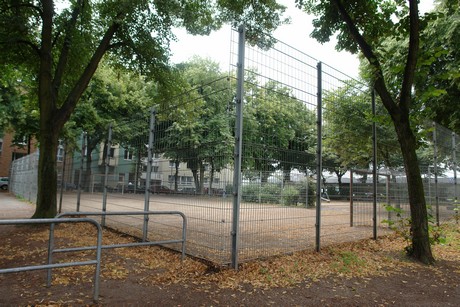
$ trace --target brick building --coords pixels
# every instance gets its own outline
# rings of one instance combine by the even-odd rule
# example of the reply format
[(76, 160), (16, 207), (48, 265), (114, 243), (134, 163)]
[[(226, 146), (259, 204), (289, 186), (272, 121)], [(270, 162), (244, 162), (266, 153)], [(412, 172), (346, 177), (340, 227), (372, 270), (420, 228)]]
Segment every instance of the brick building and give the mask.
[(20, 158), (33, 152), (36, 150), (35, 142), (31, 140), (31, 144), (29, 145), (25, 142), (19, 146), (13, 145), (13, 141), (14, 133), (4, 133), (0, 135), (0, 177), (8, 177), (10, 169), (11, 162), (16, 159)]

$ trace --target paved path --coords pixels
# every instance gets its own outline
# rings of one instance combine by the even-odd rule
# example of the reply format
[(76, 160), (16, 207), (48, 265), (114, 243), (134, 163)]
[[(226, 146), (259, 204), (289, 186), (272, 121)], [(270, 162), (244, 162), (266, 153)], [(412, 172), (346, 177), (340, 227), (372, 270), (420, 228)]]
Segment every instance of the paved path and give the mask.
[(10, 219), (29, 218), (32, 216), (35, 210), (35, 204), (32, 204), (26, 201), (23, 201), (17, 198), (12, 194), (8, 192), (2, 191), (0, 194), (0, 219)]

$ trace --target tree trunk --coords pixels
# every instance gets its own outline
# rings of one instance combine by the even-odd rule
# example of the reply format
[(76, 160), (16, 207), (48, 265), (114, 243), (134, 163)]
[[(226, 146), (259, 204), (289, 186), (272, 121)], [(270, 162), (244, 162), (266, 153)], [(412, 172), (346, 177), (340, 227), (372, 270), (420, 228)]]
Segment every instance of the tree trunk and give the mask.
[(208, 195), (213, 195), (212, 191), (213, 189), (214, 173), (215, 173), (214, 164), (213, 160), (211, 159), (210, 165), (211, 165), (210, 175), (210, 179), (208, 180), (210, 180), (209, 185)]
[(174, 191), (178, 192), (178, 188), (179, 172), (179, 162), (180, 164), (179, 160), (176, 159), (174, 163), (175, 167), (174, 184)]
[(200, 170), (199, 174), (200, 178), (199, 190), (199, 194), (202, 195), (204, 194), (204, 179), (205, 167), (204, 165), (200, 160), (199, 164), (199, 168)]
[(427, 209), (425, 200), (423, 183), (416, 153), (416, 139), (411, 129), (408, 117), (403, 117), (396, 120), (395, 126), (401, 148), (406, 174), (410, 206), (411, 220), (412, 245), (408, 253), (412, 257), (426, 264), (431, 264), (435, 261), (432, 255), (429, 239), (428, 220)]
[(36, 210), (32, 217), (33, 218), (53, 218), (57, 213), (57, 201), (56, 197), (57, 193), (57, 181), (56, 160), (56, 156), (58, 144), (58, 134), (56, 130), (48, 129), (46, 129), (51, 131), (41, 131), (40, 138), (40, 149), (38, 171), (38, 180), (37, 203)]
[(195, 185), (195, 189), (196, 193), (199, 193), (200, 189), (200, 184), (198, 174), (198, 169), (191, 169), (193, 178), (194, 180)]

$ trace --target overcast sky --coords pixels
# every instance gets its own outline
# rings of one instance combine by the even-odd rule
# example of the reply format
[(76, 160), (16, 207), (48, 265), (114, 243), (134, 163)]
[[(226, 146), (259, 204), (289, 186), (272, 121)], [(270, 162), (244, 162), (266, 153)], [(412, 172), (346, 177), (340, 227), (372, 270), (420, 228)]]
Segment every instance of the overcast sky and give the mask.
[[(279, 2), (287, 6), (286, 16), (291, 17), (291, 24), (282, 26), (274, 32), (274, 37), (283, 42), (305, 53), (314, 58), (327, 64), (344, 73), (353, 77), (358, 77), (358, 68), (359, 62), (356, 56), (346, 52), (337, 52), (335, 49), (335, 41), (321, 45), (309, 36), (313, 28), (311, 24), (313, 17), (306, 14), (294, 7), (294, 0), (280, 0)], [(216, 32), (214, 32), (209, 36), (196, 36), (188, 35), (185, 30), (181, 29), (174, 31), (178, 38), (178, 41), (171, 44), (171, 48), (173, 55), (171, 59), (173, 63), (177, 63), (186, 61), (194, 55), (198, 55), (202, 57), (208, 57), (220, 63), (221, 69), (225, 71), (229, 68), (230, 50), (230, 40), (231, 32), (230, 27), (227, 26)], [(433, 6), (433, 0), (420, 0), (420, 10), (422, 13)]]

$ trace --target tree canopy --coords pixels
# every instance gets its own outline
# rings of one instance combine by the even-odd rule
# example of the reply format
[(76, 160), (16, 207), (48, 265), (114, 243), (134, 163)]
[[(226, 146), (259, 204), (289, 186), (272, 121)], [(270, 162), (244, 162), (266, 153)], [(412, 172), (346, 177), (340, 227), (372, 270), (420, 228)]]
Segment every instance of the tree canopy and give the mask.
[(263, 44), (269, 43), (262, 31), (270, 32), (285, 21), (280, 17), (285, 8), (273, 0), (265, 1), (148, 1), (132, 0), (98, 1), (80, 0), (65, 2), (59, 2), (51, 0), (7, 0), (0, 3), (0, 54), (2, 70), (9, 65), (15, 69), (22, 69), (29, 74), (34, 82), (29, 92), (35, 97), (39, 107), (39, 124), (37, 132), (41, 153), (39, 158), (37, 208), (33, 217), (53, 217), (57, 212), (56, 199), (57, 180), (56, 169), (56, 155), (59, 135), (87, 87), (103, 57), (111, 64), (139, 71), (161, 84), (167, 84), (170, 79), (166, 76), (168, 71), (169, 43), (173, 38), (172, 27), (185, 27), (191, 34), (207, 34), (227, 22), (237, 25), (244, 23), (253, 42)]

